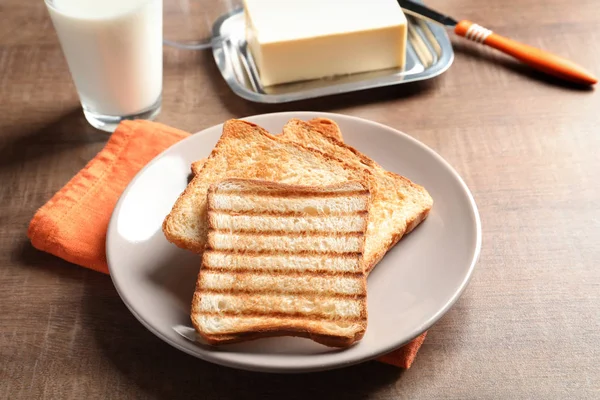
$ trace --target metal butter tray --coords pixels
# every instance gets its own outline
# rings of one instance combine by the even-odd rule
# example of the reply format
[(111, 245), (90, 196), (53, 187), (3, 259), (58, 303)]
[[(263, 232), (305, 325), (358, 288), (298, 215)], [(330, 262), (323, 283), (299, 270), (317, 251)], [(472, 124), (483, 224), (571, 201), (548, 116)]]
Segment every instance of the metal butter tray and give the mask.
[(253, 60), (245, 39), (245, 22), (243, 10), (239, 9), (222, 17), (214, 23), (212, 44), (213, 54), (217, 65), (224, 79), (235, 93), (241, 97), (251, 101), (263, 103), (282, 103), (378, 87), (393, 85), (432, 78), (442, 73), (450, 67), (454, 57), (450, 41), (443, 27), (408, 15), (408, 32), (406, 65), (404, 69), (390, 69), (279, 85), (264, 88), (260, 81), (257, 68)]

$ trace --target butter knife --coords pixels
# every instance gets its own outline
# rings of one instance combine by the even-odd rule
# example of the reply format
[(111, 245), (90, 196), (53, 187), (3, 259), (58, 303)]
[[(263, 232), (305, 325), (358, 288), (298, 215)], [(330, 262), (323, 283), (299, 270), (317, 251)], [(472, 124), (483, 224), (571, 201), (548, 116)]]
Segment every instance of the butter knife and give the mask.
[(456, 34), (478, 43), (487, 45), (515, 58), (529, 66), (552, 76), (583, 85), (592, 85), (597, 83), (598, 79), (592, 74), (580, 66), (566, 59), (545, 51), (507, 38), (497, 34), (479, 25), (466, 20), (458, 21), (449, 16), (440, 13), (428, 7), (410, 0), (398, 0), (402, 10), (408, 14), (426, 19), (453, 29)]

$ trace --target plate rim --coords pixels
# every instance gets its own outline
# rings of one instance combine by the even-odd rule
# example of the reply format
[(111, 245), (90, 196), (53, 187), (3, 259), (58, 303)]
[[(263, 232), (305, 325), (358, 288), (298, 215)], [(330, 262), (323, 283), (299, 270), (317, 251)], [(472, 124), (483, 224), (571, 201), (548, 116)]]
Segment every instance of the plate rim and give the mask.
[(121, 195), (112, 212), (107, 231), (106, 242), (106, 253), (109, 275), (119, 296), (128, 309), (143, 326), (163, 341), (181, 351), (208, 362), (227, 367), (250, 371), (278, 373), (299, 373), (314, 372), (342, 368), (372, 360), (397, 349), (403, 346), (429, 329), (452, 308), (458, 299), (462, 296), (470, 281), (480, 256), (482, 244), (482, 232), (480, 215), (473, 194), (457, 171), (439, 154), (424, 143), (401, 131), (384, 124), (371, 120), (346, 114), (312, 111), (285, 111), (248, 116), (238, 119), (259, 123), (255, 120), (286, 115), (290, 118), (313, 118), (317, 116), (334, 120), (338, 118), (352, 120), (373, 125), (399, 136), (422, 148), (444, 166), (456, 179), (467, 198), (474, 217), (475, 229), (475, 245), (468, 270), (460, 284), (445, 305), (422, 325), (413, 330), (408, 339), (394, 343), (376, 352), (372, 352), (368, 355), (351, 360), (338, 362), (332, 361), (318, 365), (288, 366), (269, 366), (262, 363), (247, 363), (215, 357), (205, 356), (213, 353), (195, 352), (164, 335), (147, 322), (129, 303), (116, 280), (111, 260), (111, 231), (115, 230), (119, 211), (125, 198), (140, 176), (159, 159), (166, 153), (179, 146), (183, 146), (197, 134), (224, 126), (222, 122), (198, 131), (162, 151), (142, 168), (129, 183)]

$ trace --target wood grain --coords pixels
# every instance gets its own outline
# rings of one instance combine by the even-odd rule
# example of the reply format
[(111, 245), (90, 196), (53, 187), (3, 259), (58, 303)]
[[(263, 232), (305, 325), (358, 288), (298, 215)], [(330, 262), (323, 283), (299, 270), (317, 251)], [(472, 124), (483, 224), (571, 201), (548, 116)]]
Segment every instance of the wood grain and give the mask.
[[(432, 328), (414, 366), (406, 372), (376, 362), (319, 374), (285, 376), (250, 373), (214, 366), (181, 353), (155, 338), (127, 311), (108, 278), (38, 252), (28, 244), (25, 234), (32, 213), (93, 157), (108, 137), (86, 124), (53, 28), (42, 0), (2, 0), (0, 12), (0, 289), (0, 399), (152, 398), (255, 398), (260, 399), (305, 398), (510, 398), (579, 399), (600, 397), (600, 190), (597, 177), (600, 170), (600, 98), (595, 90), (581, 90), (535, 73), (504, 56), (458, 38), (453, 40), (457, 57), (450, 71), (431, 81), (278, 106), (257, 105), (235, 97), (221, 79), (209, 53), (165, 49), (164, 107), (159, 121), (193, 132), (230, 118), (283, 110), (310, 110), (339, 112), (370, 119), (404, 130), (435, 149), (461, 173), (476, 198), (482, 218), (484, 242), (480, 261), (470, 286), (452, 310)], [(470, 19), (517, 40), (556, 52), (600, 74), (600, 1), (582, 0), (572, 4), (559, 0), (444, 0), (430, 2), (458, 18)]]

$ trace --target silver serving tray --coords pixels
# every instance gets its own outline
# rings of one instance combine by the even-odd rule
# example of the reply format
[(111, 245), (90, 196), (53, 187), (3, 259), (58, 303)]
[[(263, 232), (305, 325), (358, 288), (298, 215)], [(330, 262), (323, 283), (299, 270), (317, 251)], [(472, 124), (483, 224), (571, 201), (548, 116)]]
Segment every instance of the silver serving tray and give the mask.
[(282, 103), (330, 95), (404, 83), (433, 78), (447, 70), (452, 63), (454, 55), (450, 41), (443, 27), (408, 15), (408, 32), (406, 65), (404, 69), (390, 69), (279, 85), (267, 87), (263, 87), (260, 81), (258, 71), (245, 41), (245, 22), (243, 10), (238, 9), (218, 19), (213, 26), (212, 48), (215, 61), (223, 77), (233, 91), (242, 98), (259, 103)]

